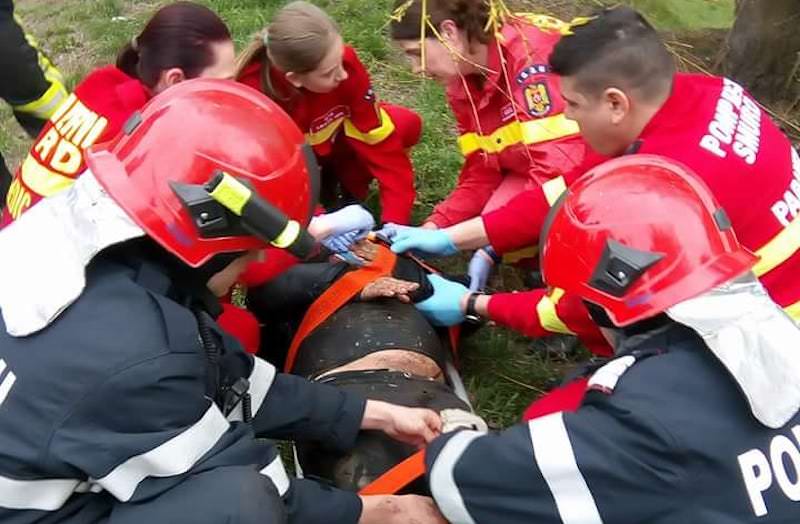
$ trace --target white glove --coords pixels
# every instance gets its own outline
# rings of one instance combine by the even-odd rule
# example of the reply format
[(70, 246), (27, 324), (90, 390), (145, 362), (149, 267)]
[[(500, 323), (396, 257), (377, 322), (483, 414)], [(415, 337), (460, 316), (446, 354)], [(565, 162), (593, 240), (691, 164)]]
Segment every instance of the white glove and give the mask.
[(333, 212), (313, 217), (308, 228), (312, 235), (319, 240), (348, 233), (356, 232), (365, 235), (376, 225), (373, 217), (370, 212), (360, 205), (356, 204), (352, 204)]
[(446, 433), (454, 431), (458, 429), (463, 429), (474, 430), (482, 432), (488, 432), (488, 426), (484, 420), (476, 414), (462, 409), (445, 409), (440, 411), (440, 417), (442, 421), (442, 433)]

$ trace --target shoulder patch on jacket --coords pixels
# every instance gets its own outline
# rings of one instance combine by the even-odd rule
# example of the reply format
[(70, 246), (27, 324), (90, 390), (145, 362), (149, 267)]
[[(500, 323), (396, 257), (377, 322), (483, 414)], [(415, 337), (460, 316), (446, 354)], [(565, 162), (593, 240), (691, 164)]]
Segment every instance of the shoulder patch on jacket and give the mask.
[(592, 391), (598, 391), (607, 395), (613, 394), (619, 380), (633, 365), (647, 358), (665, 353), (665, 350), (653, 349), (647, 350), (637, 350), (630, 354), (615, 358), (604, 365), (594, 372), (590, 378), (587, 385), (587, 390)]
[(549, 90), (545, 81), (538, 81), (524, 87), (524, 93), (527, 110), (530, 115), (536, 117), (543, 117), (549, 114), (553, 106), (551, 97)]

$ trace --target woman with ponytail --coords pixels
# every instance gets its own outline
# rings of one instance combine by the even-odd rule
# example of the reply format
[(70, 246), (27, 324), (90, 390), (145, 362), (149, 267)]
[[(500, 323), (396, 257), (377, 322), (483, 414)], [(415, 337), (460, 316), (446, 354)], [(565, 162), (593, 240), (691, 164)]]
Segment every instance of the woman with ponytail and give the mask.
[(353, 49), (344, 43), (335, 22), (320, 8), (303, 1), (294, 1), (280, 10), (266, 29), (258, 35), (237, 60), (237, 78), (242, 82), (267, 94), (287, 111), (305, 134), (321, 165), (323, 178), (322, 201), (325, 205), (337, 207), (349, 198), (362, 201), (367, 197), (370, 182), (374, 179), (378, 181), (381, 206), (381, 217), (384, 222), (408, 224), (415, 196), (413, 167), (406, 151), (418, 142), (422, 122), (417, 114), (405, 108), (378, 102), (372, 89), (369, 75)]
[(184, 80), (198, 77), (233, 78), (235, 51), (229, 30), (223, 21), (209, 8), (190, 2), (176, 2), (159, 9), (147, 23), (142, 31), (123, 47), (117, 58), (116, 65), (108, 65), (95, 70), (79, 83), (74, 92), (58, 109), (45, 126), (15, 176), (8, 194), (7, 203), (0, 225), (4, 225), (14, 220), (39, 200), (68, 187), (84, 170), (83, 149), (113, 137), (120, 131), (128, 118), (155, 95)]

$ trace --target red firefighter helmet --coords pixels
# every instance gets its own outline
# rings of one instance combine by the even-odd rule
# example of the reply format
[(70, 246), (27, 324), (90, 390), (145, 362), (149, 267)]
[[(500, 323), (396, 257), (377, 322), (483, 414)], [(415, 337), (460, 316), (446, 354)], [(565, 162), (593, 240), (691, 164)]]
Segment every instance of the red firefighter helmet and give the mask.
[(92, 147), (86, 154), (88, 166), (112, 198), (147, 234), (188, 265), (198, 268), (216, 254), (265, 248), (267, 243), (296, 252), (308, 248), (308, 238), (305, 228), (315, 207), (319, 173), (312, 152), (304, 143), (303, 135), (287, 114), (263, 94), (231, 80), (194, 79), (176, 85), (156, 97), (130, 118), (119, 135), (109, 142)]
[(694, 297), (742, 274), (754, 265), (758, 259), (738, 243), (727, 216), (703, 181), (682, 164), (654, 155), (630, 155), (609, 161), (592, 170), (573, 183), (554, 207), (543, 228), (541, 252), (543, 276), (547, 284), (577, 294), (585, 300), (603, 307), (615, 325), (623, 326), (651, 317), (684, 300)]

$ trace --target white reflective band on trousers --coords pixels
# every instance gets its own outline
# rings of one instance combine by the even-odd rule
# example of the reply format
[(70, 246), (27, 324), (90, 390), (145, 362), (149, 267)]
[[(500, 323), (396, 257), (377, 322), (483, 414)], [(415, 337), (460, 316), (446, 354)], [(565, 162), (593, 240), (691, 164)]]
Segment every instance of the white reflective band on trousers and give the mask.
[(454, 468), (470, 444), (477, 438), (485, 434), (481, 432), (464, 430), (455, 435), (446, 443), (433, 464), (430, 473), (430, 487), (432, 495), (443, 515), (453, 524), (476, 524), (466, 508), (464, 502), (454, 478)]
[[(261, 407), (276, 376), (276, 370), (273, 365), (258, 357), (253, 357), (254, 361), (253, 368), (249, 377), (248, 377), (251, 406), (251, 411), (252, 417), (256, 415)], [(233, 421), (243, 421), (242, 403), (240, 401), (228, 416), (228, 420)]]
[(18, 337), (30, 335), (46, 327), (80, 296), (85, 286), (85, 268), (96, 254), (108, 247), (133, 238), (141, 237), (145, 234), (107, 194), (88, 169), (69, 188), (41, 201), (0, 232), (0, 253), (15, 255), (0, 257), (0, 308), (9, 334)]
[(148, 477), (168, 477), (182, 474), (190, 470), (204, 455), (210, 451), (228, 430), (230, 425), (216, 405), (212, 403), (207, 411), (199, 421), (168, 441), (143, 454), (132, 457), (95, 482), (111, 493), (119, 500), (125, 502), (131, 499), (139, 484)]
[(532, 420), (528, 423), (535, 459), (539, 469), (553, 496), (563, 524), (603, 524), (593, 496), (577, 464), (576, 458), (563, 419), (563, 413), (560, 412)]
[(290, 482), (281, 459), (280, 454), (274, 458), (272, 462), (262, 469), (259, 473), (269, 478), (275, 486), (280, 496), (284, 496), (288, 490), (290, 485)]
[(783, 427), (800, 409), (800, 359), (797, 352), (800, 347), (800, 329), (794, 322), (769, 296), (763, 286), (751, 273), (699, 296), (682, 302), (668, 309), (666, 313), (674, 320), (689, 327), (699, 334), (713, 353), (722, 363), (737, 383), (745, 396), (755, 418), (765, 426), (775, 429)]

